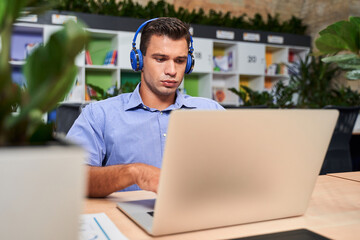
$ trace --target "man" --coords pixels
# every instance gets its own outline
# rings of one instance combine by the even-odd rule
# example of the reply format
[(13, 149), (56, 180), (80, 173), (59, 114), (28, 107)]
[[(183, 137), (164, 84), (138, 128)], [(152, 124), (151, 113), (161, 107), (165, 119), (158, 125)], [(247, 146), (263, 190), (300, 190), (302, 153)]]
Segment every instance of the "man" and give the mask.
[(68, 137), (72, 139), (85, 147), (89, 154), (88, 161), (88, 197), (102, 197), (119, 190), (137, 190), (141, 189), (156, 192), (157, 190), (170, 111), (177, 109), (224, 109), (216, 102), (209, 99), (188, 96), (182, 94), (177, 90), (183, 79), (188, 56), (190, 40), (189, 27), (176, 18), (159, 18), (146, 24), (142, 32), (140, 48), (143, 58), (143, 67), (141, 71), (141, 82), (132, 93), (122, 94), (116, 97), (90, 104), (85, 108), (68, 133)]

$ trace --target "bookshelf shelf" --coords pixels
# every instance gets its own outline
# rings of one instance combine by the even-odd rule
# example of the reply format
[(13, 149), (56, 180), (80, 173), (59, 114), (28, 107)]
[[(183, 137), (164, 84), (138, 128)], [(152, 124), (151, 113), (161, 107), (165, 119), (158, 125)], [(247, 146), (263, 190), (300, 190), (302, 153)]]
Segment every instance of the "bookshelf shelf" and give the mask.
[(25, 61), (27, 56), (31, 53), (31, 51), (41, 44), (43, 43), (43, 27), (24, 25), (15, 25), (13, 29), (11, 43), (10, 57), (10, 61)]
[[(289, 77), (286, 65), (295, 64), (305, 57), (310, 50), (310, 37), (283, 35), (284, 42), (280, 44), (266, 42), (267, 36), (272, 33), (258, 32), (259, 41), (252, 41), (243, 39), (243, 30), (234, 29), (234, 38), (230, 40), (218, 38), (216, 32), (223, 29), (217, 27), (193, 25), (193, 31), (195, 66), (192, 74), (184, 76), (184, 80), (179, 89), (190, 95), (211, 98), (224, 105), (239, 105), (239, 97), (228, 90), (228, 88), (239, 89), (243, 85), (259, 91), (270, 90), (277, 81), (288, 81)], [(66, 101), (77, 102), (86, 102), (87, 83), (93, 84), (106, 90), (115, 85), (122, 88), (123, 93), (132, 91), (139, 81), (141, 76), (140, 72), (133, 72), (131, 67), (129, 58), (131, 46), (135, 31), (143, 21), (138, 19), (126, 18), (112, 17), (79, 13), (61, 13), (68, 15), (74, 15), (88, 24), (86, 30), (90, 35), (90, 41), (87, 48), (76, 59), (76, 64), (78, 68), (78, 74), (72, 91)], [(46, 43), (52, 33), (61, 28), (61, 25), (55, 25), (50, 22), (52, 11), (39, 18), (39, 23), (29, 23), (19, 22), (14, 25), (10, 63), (15, 77), (20, 84), (25, 82), (21, 70), (26, 60), (26, 43)], [(108, 51), (116, 51), (116, 59), (111, 65), (104, 65)], [(137, 37), (137, 48), (139, 49), (141, 33)], [(91, 64), (86, 53), (90, 56)]]
[(223, 76), (234, 75), (238, 74), (238, 73), (230, 71), (228, 72), (215, 71), (212, 73), (216, 76), (221, 76), (219, 77)]
[(112, 65), (89, 65), (87, 64), (85, 65), (86, 69), (100, 70), (107, 71), (111, 70), (110, 71), (116, 70), (119, 68), (114, 65), (110, 66)]
[(278, 78), (276, 79), (282, 78), (286, 79), (289, 78), (289, 75), (285, 74), (265, 74), (265, 77), (270, 78), (275, 78), (273, 79)]
[(12, 71), (11, 73), (13, 82), (19, 85), (19, 86), (23, 86), (26, 85), (26, 81), (25, 77), (22, 72), (22, 65), (11, 65), (11, 69)]
[(27, 62), (25, 61), (20, 61), (22, 60), (17, 61), (11, 60), (13, 61), (9, 61), (10, 66), (11, 65), (18, 66), (22, 66)]
[(212, 51), (213, 55), (213, 72), (229, 73), (236, 72), (237, 70), (237, 61), (236, 57), (237, 47), (237, 43), (224, 41), (214, 41), (213, 43), (213, 47)]
[(212, 80), (211, 75), (206, 73), (193, 73), (190, 75), (185, 75), (183, 83), (184, 81), (183, 87), (182, 87), (185, 93), (191, 96), (197, 96), (201, 97), (212, 98), (211, 88), (211, 84)]
[(239, 78), (239, 89), (241, 85), (242, 86), (246, 86), (249, 87), (254, 90), (259, 91), (263, 91), (264, 89), (265, 84), (264, 82), (264, 78), (263, 76), (255, 75), (240, 75)]

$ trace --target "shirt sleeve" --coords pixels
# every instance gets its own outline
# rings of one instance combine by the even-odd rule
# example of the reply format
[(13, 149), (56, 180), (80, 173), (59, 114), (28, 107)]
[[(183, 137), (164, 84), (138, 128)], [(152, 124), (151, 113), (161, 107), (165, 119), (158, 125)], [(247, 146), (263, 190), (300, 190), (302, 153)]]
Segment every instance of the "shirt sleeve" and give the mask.
[(105, 156), (106, 149), (104, 140), (103, 135), (103, 126), (104, 120), (100, 118), (104, 114), (97, 114), (94, 112), (94, 108), (93, 104), (89, 104), (89, 105), (85, 107), (80, 115), (74, 123), (67, 135), (68, 139), (85, 148), (88, 154), (86, 162), (88, 165), (95, 166), (102, 166), (102, 162)]
[(217, 102), (215, 100), (215, 109), (218, 110), (227, 110)]

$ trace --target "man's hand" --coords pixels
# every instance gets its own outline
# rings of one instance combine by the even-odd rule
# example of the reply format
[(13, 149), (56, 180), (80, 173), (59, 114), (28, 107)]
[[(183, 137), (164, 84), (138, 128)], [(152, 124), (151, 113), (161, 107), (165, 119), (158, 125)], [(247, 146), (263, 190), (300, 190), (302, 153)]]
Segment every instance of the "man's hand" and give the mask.
[(160, 169), (156, 167), (150, 165), (139, 163), (134, 163), (136, 164), (131, 164), (133, 165), (133, 169), (132, 174), (135, 182), (141, 189), (154, 192), (157, 193), (158, 186), (159, 182), (160, 173)]
[(151, 191), (157, 193), (158, 186), (159, 182), (160, 170), (159, 168), (153, 166), (140, 163), (132, 163), (134, 164), (120, 165), (115, 165), (103, 167), (88, 166), (88, 191), (87, 195), (90, 197), (104, 197), (116, 191), (121, 190), (134, 184), (137, 184), (141, 189)]

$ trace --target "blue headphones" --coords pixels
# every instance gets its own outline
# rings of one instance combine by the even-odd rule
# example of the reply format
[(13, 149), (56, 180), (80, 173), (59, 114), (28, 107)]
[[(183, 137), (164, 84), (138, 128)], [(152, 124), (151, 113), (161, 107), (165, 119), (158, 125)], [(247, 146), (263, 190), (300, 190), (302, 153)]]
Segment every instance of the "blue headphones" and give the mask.
[[(140, 50), (136, 49), (136, 39), (138, 34), (144, 26), (148, 23), (157, 19), (159, 18), (155, 18), (149, 20), (145, 22), (141, 25), (140, 26), (136, 32), (132, 43), (132, 49), (130, 53), (130, 58), (132, 69), (135, 71), (141, 71), (143, 67), (143, 56)], [(193, 54), (194, 49), (193, 48), (193, 42), (191, 34), (190, 37), (190, 43), (185, 71), (186, 74), (190, 74), (192, 72), (194, 67), (195, 61)]]

